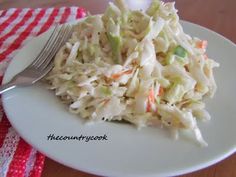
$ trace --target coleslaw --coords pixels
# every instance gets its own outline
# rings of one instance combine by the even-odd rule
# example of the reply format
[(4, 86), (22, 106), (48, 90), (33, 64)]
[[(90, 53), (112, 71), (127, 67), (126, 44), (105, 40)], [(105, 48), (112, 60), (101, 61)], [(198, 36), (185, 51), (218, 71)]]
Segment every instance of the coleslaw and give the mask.
[(206, 121), (210, 120), (210, 115), (205, 109), (205, 104), (202, 100), (206, 97), (213, 97), (217, 88), (213, 73), (213, 68), (218, 67), (218, 63), (206, 56), (207, 41), (192, 37), (184, 33), (181, 25), (173, 2), (167, 3), (158, 0), (154, 0), (146, 11), (136, 10), (130, 10), (122, 0), (116, 0), (115, 3), (110, 2), (108, 7), (103, 15), (89, 16), (84, 20), (75, 25), (73, 35), (60, 50), (55, 57), (55, 66), (46, 79), (50, 85), (50, 89), (55, 90), (55, 94), (62, 100), (62, 102), (69, 105), (69, 111), (78, 115), (83, 118), (93, 122), (102, 121), (119, 121), (124, 120), (136, 125), (139, 128), (149, 126), (155, 126), (160, 125), (169, 129), (174, 133), (174, 137), (178, 139), (178, 132), (182, 130), (187, 130), (193, 132), (197, 141), (203, 146), (207, 146), (206, 142), (203, 138), (197, 124), (197, 120), (201, 120)]

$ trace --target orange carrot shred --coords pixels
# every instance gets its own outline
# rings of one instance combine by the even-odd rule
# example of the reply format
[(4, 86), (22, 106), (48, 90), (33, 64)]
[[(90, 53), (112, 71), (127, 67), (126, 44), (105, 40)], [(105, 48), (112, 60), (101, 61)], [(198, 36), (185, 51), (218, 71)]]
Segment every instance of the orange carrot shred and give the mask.
[(131, 74), (132, 72), (132, 70), (128, 70), (126, 71), (121, 72), (119, 73), (113, 74), (112, 73), (111, 78), (116, 79), (118, 79), (122, 76), (126, 74)]
[(200, 41), (196, 43), (196, 47), (202, 49), (206, 49), (207, 47), (208, 42), (205, 40), (201, 40), (203, 41)]
[(164, 88), (160, 86), (158, 95), (161, 96), (164, 94)]
[(151, 106), (153, 102), (154, 104), (155, 98), (154, 94), (154, 90), (152, 87), (149, 91), (149, 93), (147, 103), (146, 112), (151, 112)]
[(154, 102), (154, 98), (155, 100), (154, 95), (154, 91), (152, 87), (149, 92), (149, 94), (148, 98), (150, 102)]
[(151, 104), (149, 100), (147, 102), (146, 112), (151, 112)]

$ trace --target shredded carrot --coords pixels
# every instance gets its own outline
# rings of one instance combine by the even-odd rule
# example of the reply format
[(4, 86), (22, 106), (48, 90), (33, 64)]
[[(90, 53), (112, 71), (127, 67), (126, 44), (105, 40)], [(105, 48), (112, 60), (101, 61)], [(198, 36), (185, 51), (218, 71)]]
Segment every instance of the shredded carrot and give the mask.
[(164, 94), (164, 88), (160, 86), (158, 95), (161, 96)]
[(124, 71), (123, 74), (131, 74), (132, 72), (132, 70), (126, 70), (128, 71)]
[(149, 95), (148, 98), (150, 102), (154, 102), (155, 100), (154, 95), (154, 91), (152, 87), (149, 91)]
[(103, 106), (107, 104), (110, 100), (111, 99), (106, 99), (102, 101), (103, 105)]
[(128, 70), (126, 71), (121, 72), (119, 73), (113, 74), (112, 73), (111, 78), (116, 79), (118, 79), (122, 76), (126, 74), (131, 74), (132, 72), (132, 70)]
[(151, 112), (151, 104), (149, 100), (147, 102), (146, 112)]
[(205, 40), (201, 40), (203, 41), (200, 41), (196, 43), (196, 47), (200, 49), (206, 49), (207, 47), (208, 42)]
[(147, 103), (146, 112), (151, 112), (151, 106), (153, 102), (154, 104), (155, 99), (154, 95), (154, 91), (152, 87), (149, 91), (149, 93)]

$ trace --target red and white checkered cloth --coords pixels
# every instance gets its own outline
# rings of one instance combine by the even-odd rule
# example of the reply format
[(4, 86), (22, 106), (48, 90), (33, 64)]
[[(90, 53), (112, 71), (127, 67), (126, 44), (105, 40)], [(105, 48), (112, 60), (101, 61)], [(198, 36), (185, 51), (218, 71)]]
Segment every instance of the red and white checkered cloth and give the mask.
[[(84, 8), (74, 7), (64, 7), (60, 8), (43, 8), (33, 9), (29, 8), (21, 9), (12, 8), (8, 10), (0, 10), (0, 82), (1, 82), (4, 72), (9, 62), (15, 55), (19, 50), (23, 46), (32, 38), (42, 33), (47, 30), (52, 26), (59, 23), (64, 23), (75, 20), (82, 17), (86, 14)], [(42, 171), (44, 163), (44, 155), (38, 152), (23, 140), (19, 136), (7, 119), (7, 118), (3, 111), (0, 100), (0, 177), (37, 177), (41, 176)]]

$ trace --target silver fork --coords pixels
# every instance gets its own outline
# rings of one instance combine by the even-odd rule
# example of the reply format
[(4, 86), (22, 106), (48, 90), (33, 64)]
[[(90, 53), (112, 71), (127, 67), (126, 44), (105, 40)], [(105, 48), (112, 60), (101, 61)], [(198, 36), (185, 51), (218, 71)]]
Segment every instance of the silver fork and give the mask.
[(1, 86), (0, 87), (0, 94), (1, 94), (6, 91), (10, 90), (17, 87), (22, 87), (29, 86), (35, 83), (44, 77), (53, 67), (53, 62), (52, 60), (56, 53), (60, 48), (72, 34), (72, 26), (70, 25), (64, 25), (60, 26), (56, 26), (54, 30), (47, 41), (45, 45), (33, 62), (22, 71), (16, 75), (7, 83)]

